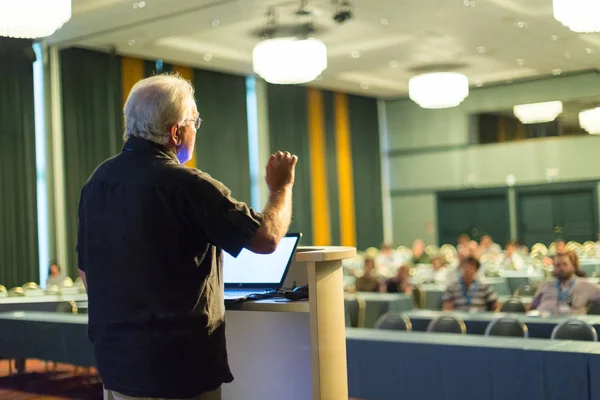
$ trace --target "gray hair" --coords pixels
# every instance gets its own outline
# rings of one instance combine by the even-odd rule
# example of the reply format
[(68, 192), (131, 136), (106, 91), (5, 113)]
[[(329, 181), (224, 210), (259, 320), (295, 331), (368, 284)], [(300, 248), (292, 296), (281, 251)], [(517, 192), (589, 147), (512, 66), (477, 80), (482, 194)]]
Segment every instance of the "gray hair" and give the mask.
[(146, 139), (162, 145), (168, 144), (170, 133), (168, 127), (181, 121), (185, 118), (185, 101), (189, 98), (194, 98), (194, 89), (190, 82), (180, 76), (172, 74), (161, 74), (138, 81), (131, 89), (123, 109), (125, 125), (124, 139), (135, 137)]

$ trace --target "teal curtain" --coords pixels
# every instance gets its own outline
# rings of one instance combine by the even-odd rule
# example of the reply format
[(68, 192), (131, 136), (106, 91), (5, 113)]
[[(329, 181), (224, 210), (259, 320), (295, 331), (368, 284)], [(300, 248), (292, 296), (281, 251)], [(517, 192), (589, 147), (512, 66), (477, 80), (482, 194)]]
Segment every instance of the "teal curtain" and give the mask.
[(373, 98), (369, 98), (358, 96), (349, 96), (349, 109), (354, 179), (357, 240), (357, 248), (364, 249), (373, 246), (379, 247), (383, 240), (383, 222), (382, 199), (381, 166), (377, 100)]
[(75, 48), (60, 51), (63, 118), (63, 132), (66, 193), (66, 216), (68, 253), (65, 268), (70, 275), (76, 274), (78, 268), (76, 250), (78, 219), (78, 205), (82, 186), (100, 163), (119, 152), (122, 146), (123, 125), (122, 112), (120, 58), (114, 55)]
[(196, 69), (193, 73), (193, 82), (195, 87), (197, 105), (199, 113), (204, 122), (197, 134), (196, 143), (196, 166), (225, 184), (232, 192), (233, 197), (249, 204), (251, 199), (248, 132), (246, 100), (246, 77)]
[(8, 288), (21, 285), (29, 281), (39, 282), (38, 234), (36, 196), (36, 166), (34, 110), (33, 67), (34, 55), (31, 41), (14, 39), (0, 38), (0, 114), (0, 283)]
[(296, 169), (295, 183), (293, 193), (293, 217), (290, 231), (303, 233), (302, 245), (309, 245), (313, 244), (312, 231), (312, 207), (310, 178), (310, 167), (307, 112), (307, 91), (305, 87), (289, 85), (276, 85), (268, 84), (267, 87), (269, 131), (271, 152), (279, 150), (288, 151), (298, 156), (299, 160)]
[(144, 60), (143, 66), (144, 68), (144, 77), (150, 77), (158, 74), (172, 72), (172, 64), (165, 63), (161, 60)]

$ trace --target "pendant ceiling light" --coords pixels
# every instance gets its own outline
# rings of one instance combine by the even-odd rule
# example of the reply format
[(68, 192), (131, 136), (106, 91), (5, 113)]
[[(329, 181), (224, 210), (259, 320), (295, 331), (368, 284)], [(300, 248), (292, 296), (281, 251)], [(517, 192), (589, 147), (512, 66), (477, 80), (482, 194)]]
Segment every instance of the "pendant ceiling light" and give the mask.
[(423, 108), (432, 109), (438, 109), (458, 106), (469, 94), (469, 84), (468, 79), (464, 74), (453, 72), (435, 72), (420, 74), (409, 79), (409, 98)]
[(276, 84), (295, 84), (306, 83), (315, 80), (327, 67), (327, 49), (324, 43), (314, 38), (305, 39), (289, 38), (276, 38), (262, 41), (255, 46), (253, 52), (253, 68), (255, 72), (268, 82)]
[(596, 107), (596, 108), (583, 111), (579, 113), (579, 122), (581, 127), (586, 131), (591, 134), (600, 134), (600, 107)]
[(58, 29), (64, 25), (71, 17), (71, 0), (0, 0), (0, 36), (5, 36), (17, 38), (37, 38), (50, 36)]
[(554, 18), (573, 31), (581, 33), (587, 33), (600, 32), (600, 2), (597, 0), (553, 0), (553, 10)]
[(544, 123), (553, 121), (563, 112), (563, 105), (561, 101), (553, 101), (549, 102), (538, 103), (518, 105), (513, 107), (514, 115), (524, 124)]

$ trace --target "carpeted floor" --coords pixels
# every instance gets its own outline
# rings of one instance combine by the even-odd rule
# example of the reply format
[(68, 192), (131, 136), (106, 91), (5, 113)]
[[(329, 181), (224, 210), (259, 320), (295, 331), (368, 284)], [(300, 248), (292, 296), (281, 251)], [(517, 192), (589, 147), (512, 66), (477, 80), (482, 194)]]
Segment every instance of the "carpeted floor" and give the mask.
[(9, 365), (7, 360), (0, 360), (0, 400), (103, 400), (102, 385), (94, 368), (88, 372), (82, 368), (75, 369), (72, 365), (60, 364), (56, 365), (56, 370), (51, 363), (47, 372), (45, 363), (35, 360), (28, 360), (26, 366), (26, 373), (17, 375), (13, 367), (13, 374), (9, 376)]

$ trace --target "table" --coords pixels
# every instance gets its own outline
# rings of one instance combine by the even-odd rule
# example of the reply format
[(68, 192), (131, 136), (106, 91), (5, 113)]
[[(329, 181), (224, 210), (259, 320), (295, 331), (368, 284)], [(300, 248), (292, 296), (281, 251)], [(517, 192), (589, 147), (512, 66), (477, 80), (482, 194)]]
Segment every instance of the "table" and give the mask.
[(597, 260), (581, 260), (580, 264), (580, 268), (584, 271), (585, 271), (588, 277), (593, 277), (598, 272), (600, 272), (600, 262)]
[(427, 309), (436, 310), (440, 310), (442, 307), (442, 297), (446, 289), (446, 285), (432, 284), (422, 284), (417, 287), (421, 293), (422, 308)]
[(349, 392), (350, 397), (373, 400), (416, 399), (470, 400), (493, 399), (561, 400), (566, 399), (589, 400), (600, 398), (600, 384), (595, 378), (600, 372), (600, 356), (597, 343), (510, 338), (486, 337), (434, 333), (428, 334), (346, 328)]
[(0, 298), (0, 312), (23, 311), (41, 311), (52, 312), (56, 311), (59, 304), (72, 301), (79, 302), (83, 302), (87, 301), (87, 294), (78, 294), (74, 295), (50, 295), (30, 297), (25, 296), (17, 297), (10, 297)]
[[(483, 335), (487, 326), (493, 319), (507, 314), (503, 313), (485, 312), (476, 313), (460, 312), (445, 312), (429, 310), (415, 310), (404, 313), (411, 319), (413, 331), (426, 331), (428, 325), (431, 320), (441, 315), (451, 314), (460, 316), (464, 321), (467, 328), (467, 334)], [(595, 327), (596, 330), (600, 332), (600, 316), (594, 316), (590, 315), (565, 317), (561, 316), (548, 316), (548, 317), (511, 314), (515, 315), (527, 325), (530, 338), (542, 338), (549, 339), (555, 326), (569, 318), (573, 318), (580, 319)]]
[(482, 279), (482, 282), (491, 286), (498, 296), (510, 295), (514, 292), (511, 291), (506, 279), (502, 277), (487, 277), (484, 279)]
[(373, 328), (378, 318), (382, 315), (388, 312), (404, 312), (414, 309), (412, 296), (399, 293), (377, 293), (359, 292), (355, 294), (345, 294), (345, 307), (348, 312), (349, 310), (349, 304), (356, 295), (362, 298), (365, 302), (364, 328)]
[(510, 289), (511, 293), (513, 293), (520, 287), (524, 285), (530, 285), (534, 286), (544, 281), (544, 277), (543, 272), (540, 271), (531, 273), (518, 271), (510, 271), (504, 270), (500, 272), (500, 276), (506, 280)]

